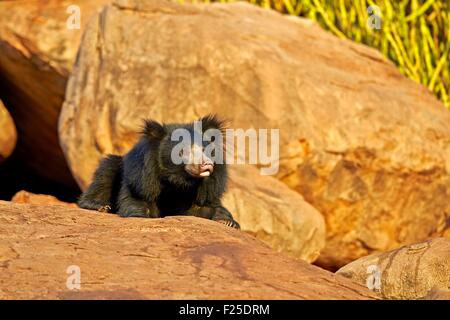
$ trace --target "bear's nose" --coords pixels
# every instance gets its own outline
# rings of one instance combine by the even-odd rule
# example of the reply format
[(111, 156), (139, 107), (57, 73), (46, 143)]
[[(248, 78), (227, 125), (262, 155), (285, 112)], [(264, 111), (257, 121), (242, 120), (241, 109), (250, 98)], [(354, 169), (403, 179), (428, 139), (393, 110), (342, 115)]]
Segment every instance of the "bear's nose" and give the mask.
[(210, 175), (213, 172), (214, 168), (212, 161), (208, 160), (204, 161), (203, 162), (199, 167), (200, 175), (205, 177)]

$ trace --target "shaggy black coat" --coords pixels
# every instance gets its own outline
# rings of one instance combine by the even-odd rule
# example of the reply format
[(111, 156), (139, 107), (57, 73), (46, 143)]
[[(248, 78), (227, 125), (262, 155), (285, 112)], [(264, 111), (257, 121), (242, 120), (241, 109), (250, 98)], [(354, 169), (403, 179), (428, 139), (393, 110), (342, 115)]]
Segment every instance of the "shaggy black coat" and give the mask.
[[(184, 164), (174, 164), (171, 158), (172, 149), (177, 142), (171, 141), (171, 133), (178, 128), (184, 128), (193, 134), (194, 128), (193, 124), (161, 124), (152, 120), (146, 120), (142, 136), (136, 145), (124, 156), (110, 155), (101, 160), (90, 186), (79, 198), (78, 205), (83, 208), (116, 213), (123, 217), (148, 217), (153, 218), (171, 215), (193, 215), (218, 221), (239, 229), (239, 224), (234, 220), (230, 212), (222, 206), (221, 198), (226, 189), (227, 179), (227, 171), (226, 164), (214, 163), (214, 169), (210, 176), (200, 178), (190, 175)], [(209, 129), (217, 129), (223, 132), (225, 124), (215, 116), (210, 115), (200, 119), (203, 133)]]

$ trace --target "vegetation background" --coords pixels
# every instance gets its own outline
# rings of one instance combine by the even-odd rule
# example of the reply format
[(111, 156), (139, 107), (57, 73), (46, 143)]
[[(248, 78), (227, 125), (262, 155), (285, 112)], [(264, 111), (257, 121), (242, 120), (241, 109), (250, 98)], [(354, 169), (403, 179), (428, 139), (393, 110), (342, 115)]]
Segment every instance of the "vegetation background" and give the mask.
[[(346, 38), (378, 49), (389, 59), (395, 63), (403, 74), (417, 82), (426, 86), (443, 102), (446, 107), (450, 109), (450, 0), (380, 0), (376, 1), (366, 0), (249, 0), (247, 1), (265, 8), (277, 10), (282, 13), (306, 17), (318, 22), (324, 28), (341, 38)], [(231, 2), (236, 0), (186, 0), (190, 2)], [(377, 16), (380, 22), (379, 28), (375, 27)]]

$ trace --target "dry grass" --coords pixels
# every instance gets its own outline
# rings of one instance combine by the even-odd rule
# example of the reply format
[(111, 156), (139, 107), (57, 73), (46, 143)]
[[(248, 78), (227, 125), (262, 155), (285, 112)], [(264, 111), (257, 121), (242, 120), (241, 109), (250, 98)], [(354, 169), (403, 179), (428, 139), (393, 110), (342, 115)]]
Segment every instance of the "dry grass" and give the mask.
[[(378, 49), (388, 58), (394, 62), (402, 73), (415, 81), (427, 86), (444, 104), (448, 109), (450, 106), (450, 0), (380, 0), (376, 1), (366, 0), (248, 0), (249, 2), (266, 8), (270, 8), (283, 13), (306, 17), (316, 21), (324, 28), (341, 38), (348, 38)], [(381, 17), (381, 29), (368, 27), (368, 21), (374, 21), (374, 14)], [(195, 0), (191, 2), (230, 2), (234, 0)], [(377, 6), (379, 11), (368, 12), (369, 6)]]

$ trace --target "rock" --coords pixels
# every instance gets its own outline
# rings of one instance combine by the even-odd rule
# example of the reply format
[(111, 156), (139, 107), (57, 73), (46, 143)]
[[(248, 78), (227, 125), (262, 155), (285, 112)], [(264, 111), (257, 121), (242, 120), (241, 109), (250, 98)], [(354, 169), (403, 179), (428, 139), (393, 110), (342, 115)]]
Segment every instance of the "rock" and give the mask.
[(61, 201), (55, 197), (50, 195), (36, 194), (22, 190), (16, 193), (11, 200), (11, 202), (16, 203), (28, 204), (43, 205), (56, 205), (69, 207), (73, 207), (77, 208), (78, 206), (74, 203), (70, 203)]
[[(71, 186), (75, 186), (73, 178), (68, 168), (59, 144), (57, 129), (57, 122), (64, 97), (66, 82), (76, 56), (82, 32), (90, 17), (107, 0), (100, 0), (90, 1), (86, 0), (64, 1), (57, 0), (43, 1), (28, 1), (0, 2), (0, 87), (4, 88), (2, 92), (2, 98), (7, 102), (20, 134), (20, 139), (17, 147), (18, 159), (43, 177)], [(67, 11), (70, 5), (77, 5), (81, 11), (80, 29), (67, 29), (67, 23), (70, 15)]]
[[(224, 205), (233, 212), (234, 217), (238, 220), (241, 226), (241, 230), (253, 235), (278, 251), (284, 251), (296, 258), (302, 259), (308, 262), (313, 262), (318, 256), (325, 243), (325, 228), (323, 219), (320, 213), (307, 203), (296, 193), (280, 182), (273, 178), (260, 176), (255, 168), (248, 166), (239, 166), (231, 169), (231, 181), (226, 195), (224, 199)], [(21, 203), (43, 205), (59, 205), (73, 207), (78, 207), (75, 203), (63, 202), (52, 196), (48, 195), (35, 194), (25, 191), (20, 191), (10, 200), (15, 203)], [(272, 185), (270, 189), (265, 186)]]
[(383, 298), (392, 299), (418, 299), (426, 297), (428, 299), (439, 299), (445, 297), (445, 291), (450, 289), (450, 239), (446, 238), (437, 238), (402, 247), (388, 252), (378, 253), (365, 257), (363, 257), (347, 265), (337, 271), (337, 274), (347, 277), (362, 284), (366, 284), (367, 279), (371, 272), (368, 268), (376, 268), (380, 274), (381, 286), (376, 290)]
[(0, 162), (7, 158), (13, 151), (16, 144), (17, 134), (15, 126), (13, 120), (0, 99)]
[[(362, 286), (350, 280), (274, 251), (251, 236), (210, 220), (193, 217), (174, 217), (158, 219), (122, 218), (115, 215), (59, 206), (40, 206), (0, 201), (0, 264), (2, 268), (0, 275), (0, 297), (5, 299), (230, 299), (374, 299), (375, 295)], [(79, 283), (75, 279), (77, 267), (80, 272), (80, 289), (69, 290), (65, 283), (71, 285)]]
[(371, 252), (388, 250), (402, 245), (442, 235), (448, 227), (445, 212), (450, 212), (450, 114), (427, 89), (402, 76), (394, 66), (373, 49), (337, 38), (305, 19), (289, 17), (243, 3), (200, 5), (181, 5), (168, 1), (130, 1), (122, 0), (106, 7), (87, 28), (74, 71), (69, 82), (59, 125), (61, 143), (70, 167), (80, 186), (85, 187), (100, 156), (109, 153), (124, 153), (135, 138), (132, 133), (141, 125), (141, 119), (147, 116), (161, 121), (187, 121), (210, 112), (216, 112), (231, 119), (232, 128), (280, 128), (280, 170), (277, 177), (297, 191), (325, 217), (327, 228), (327, 244), (317, 262), (322, 266), (334, 269)]
[(234, 217), (240, 224), (242, 230), (253, 235), (278, 251), (282, 251), (308, 262), (313, 262), (319, 255), (320, 251), (325, 245), (325, 224), (322, 215), (310, 205), (298, 194), (273, 177), (261, 176), (258, 170), (251, 166), (236, 165), (230, 168), (230, 184), (223, 200), (224, 205), (231, 211)]
[(450, 300), (450, 290), (436, 290), (432, 289), (427, 295), (425, 298), (427, 300)]

